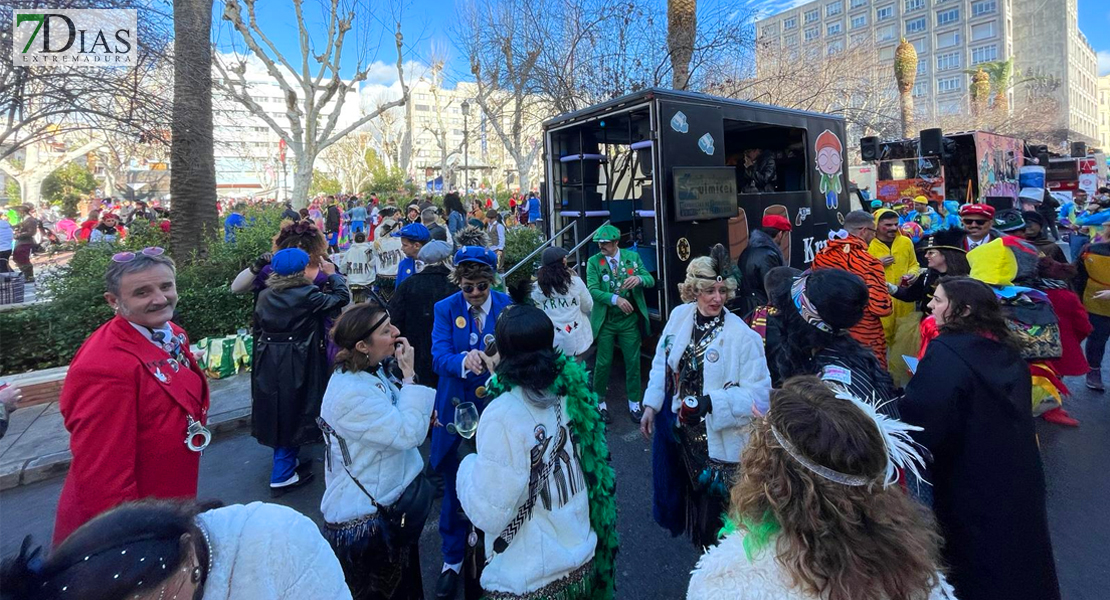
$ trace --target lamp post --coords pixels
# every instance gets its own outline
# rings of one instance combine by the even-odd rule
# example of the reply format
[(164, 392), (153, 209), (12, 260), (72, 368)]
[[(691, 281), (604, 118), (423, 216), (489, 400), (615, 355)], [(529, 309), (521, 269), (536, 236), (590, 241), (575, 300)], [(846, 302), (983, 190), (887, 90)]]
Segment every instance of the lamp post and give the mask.
[(463, 144), (464, 154), (464, 160), (463, 171), (464, 175), (463, 190), (463, 197), (467, 195), (469, 186), (468, 175), (468, 116), (470, 105), (468, 101), (464, 100), (461, 105), (461, 108), (463, 112), (464, 128), (464, 140)]

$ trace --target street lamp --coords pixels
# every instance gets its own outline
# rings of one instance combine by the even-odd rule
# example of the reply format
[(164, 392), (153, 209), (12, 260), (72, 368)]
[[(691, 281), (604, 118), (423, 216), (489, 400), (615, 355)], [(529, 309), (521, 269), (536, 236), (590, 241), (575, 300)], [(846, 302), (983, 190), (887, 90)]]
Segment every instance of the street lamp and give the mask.
[(469, 186), (468, 177), (468, 116), (470, 105), (468, 101), (464, 100), (461, 105), (461, 108), (463, 112), (464, 128), (464, 140), (463, 144), (464, 154), (464, 164), (463, 168), (464, 176), (464, 182), (463, 197), (467, 195)]

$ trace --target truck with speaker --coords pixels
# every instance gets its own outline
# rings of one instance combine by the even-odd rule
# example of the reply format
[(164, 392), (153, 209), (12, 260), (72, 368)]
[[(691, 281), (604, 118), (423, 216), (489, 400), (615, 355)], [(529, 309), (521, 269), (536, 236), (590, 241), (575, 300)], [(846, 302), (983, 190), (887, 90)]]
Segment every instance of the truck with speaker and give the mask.
[(1027, 157), (1036, 156), (1023, 139), (981, 131), (962, 132), (945, 134), (939, 129), (925, 129), (916, 138), (881, 141), (875, 136), (860, 138), (860, 150), (863, 161), (877, 167), (874, 197), (888, 203), (907, 202), (918, 196), (923, 196), (935, 203), (951, 200), (963, 203), (980, 201), (999, 209), (1017, 206), (1020, 189), (1019, 177)]
[(786, 216), (793, 228), (781, 245), (785, 257), (794, 267), (805, 268), (828, 239), (829, 229), (839, 230), (849, 206), (844, 118), (698, 94), (651, 88), (550, 119), (544, 123), (544, 210), (551, 217), (543, 226), (562, 248), (577, 249), (575, 260), (584, 273), (584, 261), (598, 251), (590, 239), (597, 228), (608, 222), (621, 230), (621, 247), (634, 247), (659, 283), (645, 294), (653, 325), (658, 332), (670, 310), (682, 303), (677, 288), (691, 259), (708, 254), (713, 244), (724, 243), (735, 261), (747, 246), (750, 228), (759, 228), (765, 214)]

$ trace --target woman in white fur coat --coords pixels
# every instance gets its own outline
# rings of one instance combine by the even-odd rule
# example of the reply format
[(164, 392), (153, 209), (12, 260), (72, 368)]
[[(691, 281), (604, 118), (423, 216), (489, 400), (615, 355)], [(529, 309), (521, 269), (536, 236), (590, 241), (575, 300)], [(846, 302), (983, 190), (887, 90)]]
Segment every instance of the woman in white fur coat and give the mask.
[(26, 539), (19, 555), (5, 562), (0, 578), (4, 583), (4, 597), (20, 600), (55, 600), (74, 597), (83, 600), (171, 600), (348, 600), (352, 598), (334, 553), (311, 520), (288, 507), (260, 502), (207, 509), (202, 504), (147, 500), (120, 505), (84, 524), (43, 560)]
[(940, 538), (932, 518), (897, 485), (897, 467), (906, 468), (921, 459), (912, 449), (903, 423), (880, 416), (874, 406), (835, 392), (815, 376), (789, 378), (775, 394), (766, 417), (759, 419), (743, 456), (744, 473), (732, 490), (727, 535), (700, 559), (689, 584), (687, 600), (954, 600), (955, 596), (938, 570)]
[(728, 276), (733, 265), (722, 245), (715, 246), (710, 257), (699, 257), (689, 263), (685, 282), (678, 286), (684, 304), (674, 309), (660, 337), (645, 393), (641, 432), (647, 440), (653, 435), (654, 519), (674, 535), (685, 532), (699, 548), (714, 544), (722, 524), (720, 517), (727, 505), (727, 494), (739, 467), (740, 454), (747, 440), (747, 427), (756, 412), (766, 411), (771, 385), (762, 339), (739, 318), (725, 309), (725, 304), (735, 296), (736, 281)]
[[(334, 340), (341, 349), (336, 358), (336, 367), (323, 398), (320, 420), (328, 446), (326, 489), (320, 504), (325, 522), (324, 534), (335, 550), (355, 599), (402, 600), (423, 599), (418, 542), (400, 548), (387, 545), (376, 505), (390, 506), (421, 473), (425, 465), (418, 449), (428, 434), (436, 391), (414, 383), (413, 349), (391, 323), (388, 312), (373, 298), (345, 312), (334, 326)], [(385, 372), (382, 362), (395, 354), (404, 380), (400, 390)]]
[(593, 299), (585, 283), (566, 263), (568, 252), (560, 247), (548, 247), (541, 255), (541, 267), (537, 270), (535, 283), (531, 293), (531, 299), (552, 321), (554, 328), (554, 347), (567, 356), (580, 360), (593, 343), (590, 315), (593, 307)]
[[(487, 597), (499, 599), (536, 598), (567, 600), (584, 597), (593, 584), (593, 561), (599, 538), (592, 529), (587, 485), (566, 399), (552, 390), (560, 376), (550, 320), (540, 310), (530, 306), (515, 306), (501, 315), (494, 333), (501, 361), (496, 366), (497, 381), (511, 387), (492, 400), (482, 414), (476, 436), (476, 453), (463, 458), (457, 476), (458, 499), (468, 518), (484, 534), (487, 562), (480, 580)], [(568, 368), (578, 368), (574, 361), (564, 361)], [(587, 408), (598, 419), (591, 403)]]

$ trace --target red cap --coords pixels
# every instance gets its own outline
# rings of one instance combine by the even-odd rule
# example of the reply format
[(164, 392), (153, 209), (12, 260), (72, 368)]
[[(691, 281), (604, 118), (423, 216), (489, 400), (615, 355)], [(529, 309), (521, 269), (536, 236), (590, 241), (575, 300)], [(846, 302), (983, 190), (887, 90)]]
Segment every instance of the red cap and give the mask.
[(995, 215), (995, 208), (985, 203), (976, 203), (974, 204), (965, 204), (960, 207), (959, 212), (959, 216), (981, 216), (989, 219), (993, 219)]
[(762, 216), (762, 227), (776, 229), (782, 231), (791, 231), (792, 227), (790, 222), (785, 216), (774, 214)]

